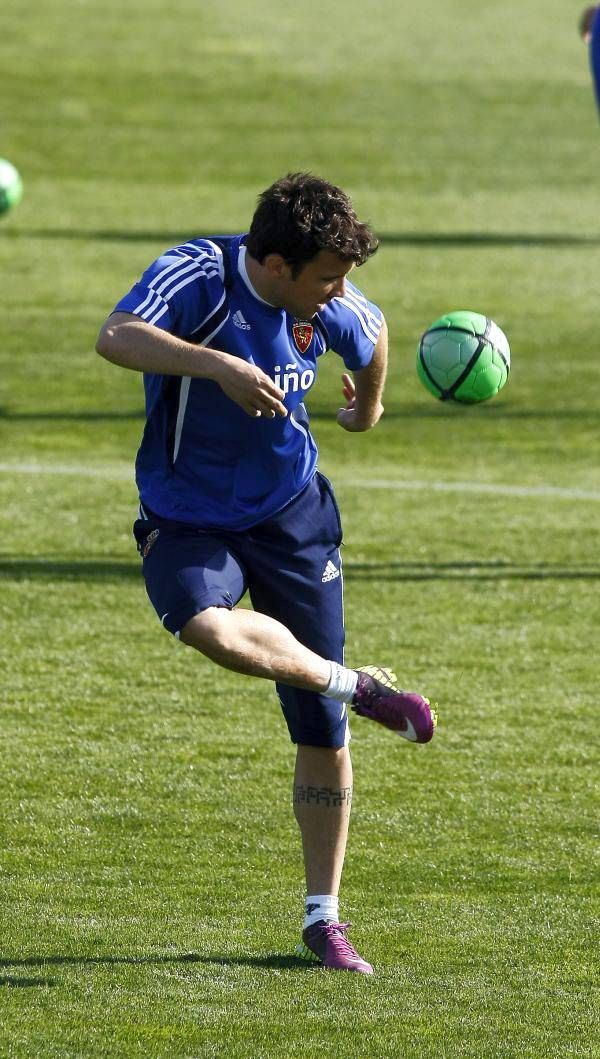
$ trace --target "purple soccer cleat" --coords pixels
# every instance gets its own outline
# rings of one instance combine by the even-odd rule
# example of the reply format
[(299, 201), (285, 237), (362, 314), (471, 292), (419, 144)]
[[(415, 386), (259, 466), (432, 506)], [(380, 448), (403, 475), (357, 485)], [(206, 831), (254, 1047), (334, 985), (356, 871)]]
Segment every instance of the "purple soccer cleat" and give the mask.
[(306, 928), (302, 935), (302, 942), (297, 946), (296, 955), (307, 961), (314, 962), (327, 969), (351, 971), (369, 975), (373, 974), (373, 967), (360, 957), (347, 938), (346, 933), (351, 923), (338, 923), (321, 920)]
[(427, 699), (417, 693), (401, 691), (396, 685), (396, 676), (389, 669), (367, 666), (358, 670), (358, 683), (350, 705), (354, 712), (378, 722), (409, 741), (420, 743), (425, 743), (431, 740), (437, 723), (437, 715)]

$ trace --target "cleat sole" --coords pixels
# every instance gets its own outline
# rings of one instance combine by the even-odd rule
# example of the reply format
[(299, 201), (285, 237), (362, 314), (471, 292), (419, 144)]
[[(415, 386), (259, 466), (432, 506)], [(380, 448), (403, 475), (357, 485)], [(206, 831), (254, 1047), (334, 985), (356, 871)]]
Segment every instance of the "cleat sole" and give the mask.
[(322, 962), (317, 955), (302, 942), (299, 942), (296, 946), (295, 951), (295, 955), (299, 958), (307, 962), (319, 964)]

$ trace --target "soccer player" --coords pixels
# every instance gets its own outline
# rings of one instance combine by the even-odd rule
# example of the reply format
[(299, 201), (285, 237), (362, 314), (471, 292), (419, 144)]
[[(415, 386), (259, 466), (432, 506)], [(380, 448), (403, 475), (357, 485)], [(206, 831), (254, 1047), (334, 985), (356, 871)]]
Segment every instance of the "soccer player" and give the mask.
[(593, 5), (585, 8), (580, 16), (579, 25), (580, 34), (589, 48), (590, 63), (596, 99), (599, 109), (600, 107), (600, 5)]
[[(415, 743), (431, 740), (436, 720), (427, 698), (398, 690), (389, 670), (345, 668), (340, 517), (330, 482), (317, 470), (317, 453), (303, 400), (315, 381), (318, 358), (331, 348), (344, 360), (343, 389), (345, 402), (336, 419), (345, 431), (368, 431), (381, 417), (387, 354), (387, 329), (381, 312), (348, 280), (349, 272), (375, 252), (378, 243), (343, 191), (308, 172), (279, 179), (261, 195), (247, 235), (197, 238), (171, 249), (152, 264), (103, 324), (96, 350), (110, 362), (144, 373), (147, 420), (135, 467), (141, 507), (134, 527), (148, 594), (163, 626), (183, 642), (230, 671), (274, 680), (292, 741), (297, 745), (292, 804), (302, 837), (307, 893), (300, 955), (328, 967), (372, 974), (372, 969), (347, 940), (347, 924), (339, 922), (338, 893), (346, 846), (352, 791), (347, 706)], [(236, 608), (247, 589), (254, 610)]]

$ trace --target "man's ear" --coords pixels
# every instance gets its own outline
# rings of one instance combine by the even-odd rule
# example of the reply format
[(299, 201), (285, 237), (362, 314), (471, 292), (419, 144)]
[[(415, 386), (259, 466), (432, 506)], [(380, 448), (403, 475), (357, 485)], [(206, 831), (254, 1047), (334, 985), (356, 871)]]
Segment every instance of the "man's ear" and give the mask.
[(289, 279), (291, 275), (291, 267), (286, 261), (283, 256), (277, 253), (271, 253), (266, 255), (262, 262), (263, 266), (267, 271), (270, 278), (276, 280)]

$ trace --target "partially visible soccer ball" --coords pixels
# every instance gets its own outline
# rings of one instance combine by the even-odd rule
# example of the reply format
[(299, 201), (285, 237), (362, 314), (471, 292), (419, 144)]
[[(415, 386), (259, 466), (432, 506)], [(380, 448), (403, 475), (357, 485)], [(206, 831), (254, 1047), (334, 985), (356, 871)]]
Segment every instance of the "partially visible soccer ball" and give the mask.
[(16, 168), (9, 162), (0, 158), (0, 214), (4, 214), (14, 206), (18, 204), (22, 197), (23, 187), (21, 178)]
[(493, 321), (480, 314), (469, 311), (456, 311), (447, 314), (434, 322), (422, 336), (417, 351), (417, 372), (424, 385), (434, 396), (443, 401), (450, 400), (462, 403), (474, 403), (487, 400), (500, 391), (507, 381), (510, 370), (510, 349), (506, 335)]

